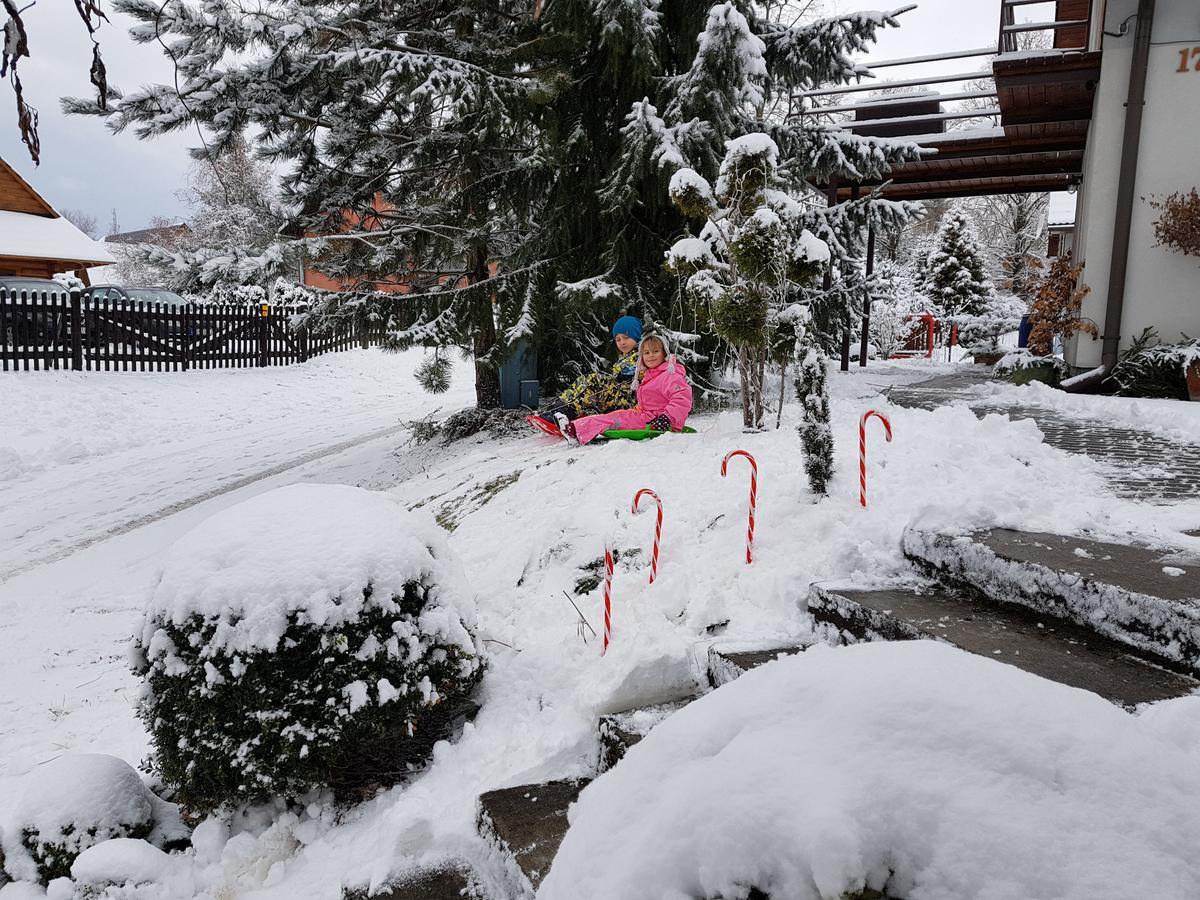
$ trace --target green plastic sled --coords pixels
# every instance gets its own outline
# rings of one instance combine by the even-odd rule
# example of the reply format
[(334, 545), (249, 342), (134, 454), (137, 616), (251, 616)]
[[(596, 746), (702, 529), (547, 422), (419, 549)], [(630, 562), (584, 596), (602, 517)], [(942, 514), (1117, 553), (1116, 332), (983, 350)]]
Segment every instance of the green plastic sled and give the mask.
[(697, 433), (692, 427), (684, 426), (680, 432), (667, 432), (648, 429), (612, 429), (601, 432), (600, 437), (607, 439), (622, 439), (638, 441), (652, 439), (667, 433), (674, 433), (693, 434)]

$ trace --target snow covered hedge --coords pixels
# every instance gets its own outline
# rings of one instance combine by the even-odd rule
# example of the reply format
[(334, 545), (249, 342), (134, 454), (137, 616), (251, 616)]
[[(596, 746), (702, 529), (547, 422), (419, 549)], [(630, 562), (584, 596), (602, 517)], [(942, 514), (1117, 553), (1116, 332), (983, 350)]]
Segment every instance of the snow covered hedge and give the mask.
[(428, 751), (429, 740), (482, 678), (483, 656), (474, 634), (474, 604), (439, 528), (414, 517), (386, 495), (346, 486), (292, 485), (265, 494), (208, 518), (171, 548), (134, 650), (135, 671), (146, 680), (140, 714), (153, 737), (153, 768), (185, 807), (196, 811), (328, 788), (347, 795), (397, 781)]
[(157, 798), (143, 783), (136, 770), (119, 758), (98, 754), (66, 754), (30, 772), (25, 778), (22, 794), (0, 830), (0, 871), (17, 881), (47, 883), (56, 878), (69, 876), (75, 860), (90, 848), (113, 839), (145, 839), (164, 847), (188, 837), (175, 805)]

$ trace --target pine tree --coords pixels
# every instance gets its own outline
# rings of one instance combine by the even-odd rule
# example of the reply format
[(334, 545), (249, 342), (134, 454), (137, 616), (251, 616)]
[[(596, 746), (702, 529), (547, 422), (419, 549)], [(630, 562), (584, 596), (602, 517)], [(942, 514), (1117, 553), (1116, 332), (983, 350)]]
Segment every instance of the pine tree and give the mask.
[(970, 224), (961, 213), (951, 212), (944, 219), (936, 236), (934, 246), (927, 260), (927, 288), (930, 298), (951, 320), (961, 316), (977, 316), (982, 314), (992, 293), (992, 286), (985, 277), (983, 255)]

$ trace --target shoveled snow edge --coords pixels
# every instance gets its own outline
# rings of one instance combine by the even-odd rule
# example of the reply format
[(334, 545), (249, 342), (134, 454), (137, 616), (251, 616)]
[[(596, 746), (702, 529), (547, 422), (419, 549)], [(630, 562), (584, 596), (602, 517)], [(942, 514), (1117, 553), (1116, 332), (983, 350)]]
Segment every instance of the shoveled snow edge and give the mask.
[(971, 536), (945, 535), (908, 528), (901, 539), (905, 556), (932, 576), (952, 584), (1071, 621), (1200, 675), (1200, 611), (1079, 575), (1065, 573), (1037, 564), (1005, 559)]

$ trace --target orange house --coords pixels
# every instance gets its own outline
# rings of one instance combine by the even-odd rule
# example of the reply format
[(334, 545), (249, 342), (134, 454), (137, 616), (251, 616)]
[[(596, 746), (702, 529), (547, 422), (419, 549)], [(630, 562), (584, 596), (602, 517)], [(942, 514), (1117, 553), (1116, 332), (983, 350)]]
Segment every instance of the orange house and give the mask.
[[(386, 226), (377, 216), (370, 213), (362, 215), (350, 210), (343, 210), (341, 216), (341, 233), (347, 234), (366, 231), (377, 231)], [(354, 284), (330, 277), (312, 267), (306, 258), (303, 268), (302, 283), (306, 286), (324, 290), (341, 291), (352, 288)], [(378, 291), (388, 293), (409, 293), (413, 287), (408, 281), (381, 273), (379, 273), (380, 280), (372, 282)], [(386, 212), (395, 208), (376, 194), (371, 206), (376, 213)], [(496, 263), (489, 263), (489, 275), (495, 277), (497, 270)], [(437, 280), (439, 284), (445, 283), (451, 276), (440, 276)]]

